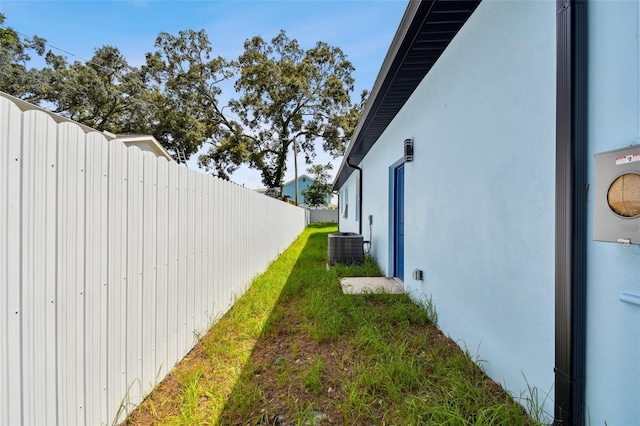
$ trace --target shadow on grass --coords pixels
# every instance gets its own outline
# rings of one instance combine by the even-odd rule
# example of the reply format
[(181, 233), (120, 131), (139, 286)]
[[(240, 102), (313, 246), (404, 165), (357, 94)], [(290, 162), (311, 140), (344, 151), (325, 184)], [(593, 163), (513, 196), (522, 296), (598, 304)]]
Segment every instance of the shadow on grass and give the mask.
[(190, 352), (174, 368), (165, 378), (129, 416), (124, 424), (133, 425), (164, 424), (225, 424), (219, 421), (229, 398), (238, 393), (238, 380), (249, 363), (256, 343), (282, 314), (276, 307), (303, 285), (301, 277), (309, 267), (317, 271), (324, 267), (326, 256), (322, 249), (322, 239), (326, 240), (328, 234), (336, 230), (336, 224), (312, 224), (304, 230), (297, 240), (274, 261), (264, 273), (254, 279), (250, 287), (226, 314), (215, 323)]
[(327, 235), (336, 230), (335, 224), (311, 224), (301, 235), (252, 285), (225, 316), (221, 318), (129, 419), (132, 424), (281, 425), (345, 424), (354, 425), (414, 424), (487, 425), (525, 425), (534, 424), (517, 404), (454, 344), (432, 324), (433, 312), (412, 302), (407, 295), (343, 295), (339, 281), (343, 276), (379, 276), (380, 272), (374, 261), (367, 257), (362, 265), (335, 265), (327, 270)]
[(349, 359), (353, 357), (350, 338), (355, 323), (352, 317), (354, 310), (353, 303), (365, 305), (365, 297), (343, 296), (338, 279), (344, 276), (377, 276), (381, 274), (375, 262), (368, 257), (362, 265), (334, 265), (331, 269), (327, 268), (327, 246), (328, 234), (337, 230), (334, 224), (311, 224), (305, 232), (306, 240), (260, 333), (260, 337), (253, 349), (251, 356), (234, 387), (216, 424), (221, 425), (270, 425), (317, 424), (325, 420), (342, 423), (343, 416), (341, 408), (335, 403), (345, 397), (342, 382), (350, 372)]
[[(252, 350), (251, 356), (240, 375), (215, 425), (252, 424), (281, 424), (285, 417), (282, 413), (276, 413), (284, 400), (272, 401), (265, 393), (265, 383), (258, 383), (257, 378), (266, 379), (267, 385), (270, 381), (271, 391), (276, 387), (286, 386), (289, 390), (292, 379), (292, 369), (300, 355), (304, 355), (304, 349), (300, 346), (308, 346), (298, 337), (294, 343), (287, 338), (300, 333), (311, 333), (312, 326), (296, 308), (297, 302), (303, 299), (310, 287), (325, 286), (332, 291), (339, 291), (338, 282), (327, 275), (327, 238), (329, 233), (337, 230), (336, 225), (322, 224), (311, 224), (302, 236), (306, 240), (273, 306), (260, 331), (260, 338)], [(301, 403), (300, 398), (287, 392), (282, 398), (287, 400), (287, 407), (301, 412), (308, 411), (306, 406), (290, 407)], [(268, 348), (275, 343), (276, 348)]]

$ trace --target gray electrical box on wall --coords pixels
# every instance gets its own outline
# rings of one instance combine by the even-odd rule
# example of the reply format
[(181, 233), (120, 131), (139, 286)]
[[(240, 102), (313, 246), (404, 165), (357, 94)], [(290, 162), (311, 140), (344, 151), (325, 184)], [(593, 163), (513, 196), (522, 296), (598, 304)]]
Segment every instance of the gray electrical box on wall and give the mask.
[(601, 153), (595, 155), (595, 187), (594, 240), (630, 244), (640, 244), (640, 145)]

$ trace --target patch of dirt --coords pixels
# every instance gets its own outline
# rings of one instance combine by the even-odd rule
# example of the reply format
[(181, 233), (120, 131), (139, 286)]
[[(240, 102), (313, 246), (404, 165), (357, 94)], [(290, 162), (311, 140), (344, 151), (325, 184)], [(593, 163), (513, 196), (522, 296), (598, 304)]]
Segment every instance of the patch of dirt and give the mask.
[[(309, 407), (326, 415), (324, 422), (330, 424), (343, 424), (342, 414), (336, 409), (335, 402), (343, 400), (345, 396), (341, 381), (350, 375), (350, 345), (343, 338), (333, 342), (316, 343), (305, 332), (291, 332), (287, 326), (291, 325), (296, 328), (297, 319), (287, 316), (283, 323), (276, 325), (277, 329), (266, 338), (259, 341), (254, 350), (251, 363), (254, 367), (254, 373), (251, 382), (261, 391), (263, 398), (262, 404), (254, 409), (250, 416), (257, 420), (247, 423), (245, 418), (235, 418), (231, 403), (223, 415), (224, 420), (221, 424), (237, 425), (254, 424), (290, 424), (294, 422), (295, 408), (290, 405), (293, 400), (297, 407)], [(317, 394), (305, 388), (301, 377), (319, 357), (323, 362), (321, 389)]]
[[(250, 359), (246, 365), (236, 366), (231, 354), (227, 359), (217, 356), (212, 358), (205, 342), (210, 341), (232, 340), (237, 343), (243, 339), (242, 332), (220, 334), (215, 326), (174, 369), (145, 401), (127, 418), (127, 425), (183, 424), (212, 424), (211, 420), (192, 416), (188, 422), (178, 420), (181, 408), (180, 401), (183, 390), (181, 385), (182, 379), (188, 372), (199, 371), (202, 375), (202, 381), (211, 386), (226, 382), (219, 378), (229, 363), (235, 368), (242, 368), (241, 378), (226, 394), (227, 398), (222, 402), (211, 401), (206, 395), (200, 395), (198, 402), (202, 413), (221, 412), (208, 407), (224, 407), (216, 425), (291, 426), (300, 424), (333, 425), (369, 425), (352, 418), (345, 418), (340, 407), (349, 397), (344, 386), (345, 381), (355, 378), (354, 366), (360, 355), (352, 345), (350, 333), (345, 333), (334, 341), (318, 342), (312, 338), (302, 308), (303, 298), (291, 297), (280, 304), (263, 336), (255, 341), (241, 343), (254, 345)], [(404, 336), (426, 337), (429, 344), (438, 347), (438, 355), (446, 359), (460, 353), (460, 348), (431, 324), (416, 324), (402, 329)], [(315, 392), (305, 385), (303, 379), (319, 358), (323, 363), (320, 391)], [(485, 376), (477, 385), (489, 395), (506, 395), (500, 386)], [(382, 407), (375, 406), (368, 409), (381, 419), (386, 415)], [(299, 422), (305, 417), (316, 419), (312, 422)], [(412, 351), (419, 353), (425, 348), (413, 347)]]

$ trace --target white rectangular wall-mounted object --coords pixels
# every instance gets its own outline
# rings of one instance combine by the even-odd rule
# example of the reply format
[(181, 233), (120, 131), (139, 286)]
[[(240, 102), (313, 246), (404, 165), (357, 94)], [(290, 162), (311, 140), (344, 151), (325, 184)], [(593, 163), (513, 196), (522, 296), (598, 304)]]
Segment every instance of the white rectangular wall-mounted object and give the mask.
[(594, 240), (627, 244), (640, 244), (640, 145), (633, 146), (601, 153), (595, 155), (594, 234)]

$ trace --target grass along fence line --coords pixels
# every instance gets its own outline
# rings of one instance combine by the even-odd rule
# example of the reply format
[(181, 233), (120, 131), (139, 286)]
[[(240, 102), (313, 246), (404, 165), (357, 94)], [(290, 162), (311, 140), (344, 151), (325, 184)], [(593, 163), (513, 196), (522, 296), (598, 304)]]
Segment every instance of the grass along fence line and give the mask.
[[(358, 266), (335, 265), (327, 271), (327, 235), (336, 230), (335, 225), (316, 224), (309, 227), (252, 285), (226, 316), (220, 319), (185, 358), (127, 419), (126, 425), (320, 425), (324, 424), (367, 425), (536, 425), (543, 413), (533, 412), (533, 420), (513, 398), (494, 382), (453, 342), (435, 327), (435, 309), (427, 302), (420, 307), (404, 295), (343, 295), (338, 280), (345, 276), (378, 276), (381, 272), (370, 258)], [(535, 408), (535, 402), (525, 395), (524, 404)]]

